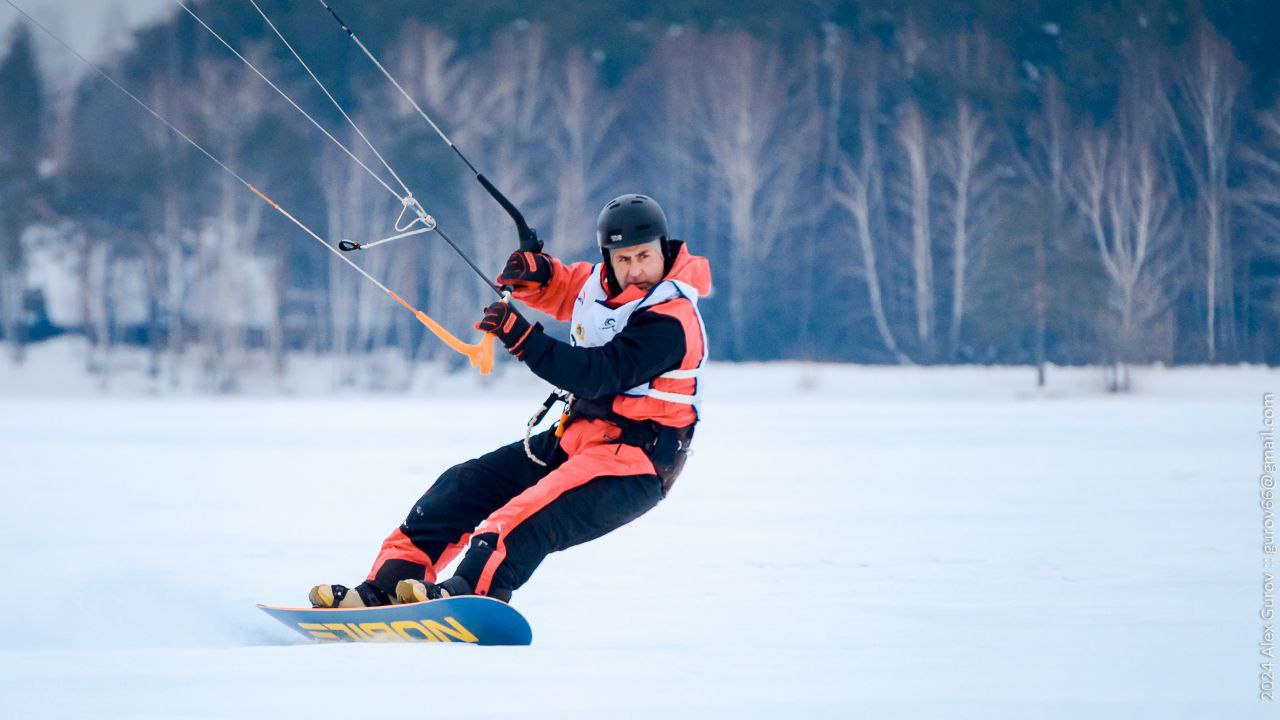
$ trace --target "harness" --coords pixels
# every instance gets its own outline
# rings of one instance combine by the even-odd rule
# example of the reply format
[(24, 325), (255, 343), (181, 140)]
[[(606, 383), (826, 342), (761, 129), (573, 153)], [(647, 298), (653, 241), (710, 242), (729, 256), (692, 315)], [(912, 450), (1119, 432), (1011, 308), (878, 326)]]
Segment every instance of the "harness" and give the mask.
[(608, 441), (613, 443), (631, 445), (642, 449), (649, 458), (662, 482), (662, 493), (664, 497), (680, 473), (689, 454), (695, 425), (676, 428), (651, 421), (640, 421), (620, 415), (612, 410), (612, 398), (590, 400), (557, 390), (552, 392), (528, 422), (523, 444), (527, 458), (544, 468), (548, 464), (534, 453), (531, 446), (532, 431), (558, 401), (566, 405), (555, 429), (555, 436), (560, 439), (571, 423), (579, 419), (598, 419), (607, 421), (619, 428), (619, 434)]

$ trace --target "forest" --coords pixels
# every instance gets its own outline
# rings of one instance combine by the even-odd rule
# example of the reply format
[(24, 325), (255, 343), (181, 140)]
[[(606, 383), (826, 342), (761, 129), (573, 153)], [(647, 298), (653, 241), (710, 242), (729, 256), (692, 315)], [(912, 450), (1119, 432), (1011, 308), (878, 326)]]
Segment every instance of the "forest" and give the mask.
[[(597, 261), (595, 215), (614, 195), (641, 191), (662, 203), (674, 236), (711, 259), (716, 290), (702, 305), (714, 360), (943, 364), (1280, 363), (1280, 46), (1267, 31), (1280, 25), (1280, 8), (1265, 2), (783, 2), (398, 2), (330, 3), (460, 150), (518, 206), (558, 258)], [(296, 357), (317, 356), (354, 364), (389, 354), (410, 363), (462, 363), (393, 302), (100, 76), (87, 70), (70, 82), (46, 66), (64, 48), (21, 21), (0, 42), (0, 329), (8, 363), (21, 363), (31, 345), (62, 335), (83, 335), (92, 349), (86, 367), (92, 372), (121, 347), (147, 350), (147, 372), (162, 378), (195, 372), (200, 386), (231, 391), (251, 366), (285, 374)], [(391, 236), (402, 203), (354, 160), (380, 171), (383, 166), (248, 0), (193, 2), (134, 34), (128, 48), (102, 60), (102, 70), (331, 243)], [(492, 276), (516, 246), (515, 226), (450, 149), (317, 3), (264, 0), (257, 3), (441, 228)], [(425, 234), (353, 254), (362, 268), (466, 339), (492, 293), (438, 236)], [(350, 158), (194, 19), (194, 13), (356, 155)]]

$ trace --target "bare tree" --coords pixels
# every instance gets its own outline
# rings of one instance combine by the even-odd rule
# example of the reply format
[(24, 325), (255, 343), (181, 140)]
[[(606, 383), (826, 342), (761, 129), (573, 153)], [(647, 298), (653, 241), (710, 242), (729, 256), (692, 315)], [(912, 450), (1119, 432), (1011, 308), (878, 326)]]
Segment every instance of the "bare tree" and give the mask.
[(80, 300), (84, 330), (91, 342), (85, 357), (85, 367), (89, 374), (98, 376), (101, 388), (105, 386), (109, 380), (109, 364), (107, 360), (110, 348), (109, 317), (106, 299), (107, 295), (109, 248), (102, 232), (95, 232), (100, 228), (91, 228), (86, 232), (82, 232), (79, 239)]
[[(390, 55), (396, 74), (409, 79), (407, 89), (451, 139), (511, 201), (522, 209), (530, 223), (536, 227), (540, 210), (550, 204), (539, 173), (546, 170), (529, 159), (546, 155), (546, 148), (538, 145), (550, 127), (549, 68), (546, 34), (541, 25), (523, 25), (494, 37), (487, 52), (462, 59), (456, 42), (433, 27), (412, 26)], [(424, 309), (460, 334), (473, 323), (477, 309), (494, 297), (485, 284), (468, 272), (459, 272), (460, 261), (438, 236), (424, 242), (427, 296)], [(461, 208), (466, 226), (441, 216), (441, 225), (482, 270), (496, 274), (506, 254), (515, 247), (512, 222), (477, 183), (466, 181), (461, 188)], [(416, 112), (400, 97), (393, 106), (398, 117), (416, 116)], [(425, 194), (420, 199), (431, 212), (435, 198)], [(442, 346), (432, 341), (427, 352), (437, 351)], [(413, 265), (397, 265), (397, 270), (409, 270)]]
[[(818, 76), (812, 83), (826, 96), (821, 100), (824, 118), (821, 133), (821, 182), (825, 192), (839, 179), (842, 154), (840, 136), (846, 104), (845, 100), (846, 86), (849, 82), (850, 59), (854, 51), (851, 40), (836, 24), (827, 22), (822, 25), (822, 36), (817, 51), (817, 62), (813, 63), (813, 73)], [(872, 72), (865, 75), (874, 78), (878, 73)]]
[(749, 301), (756, 286), (756, 272), (788, 230), (811, 218), (815, 208), (806, 202), (805, 183), (812, 180), (820, 124), (817, 109), (804, 105), (797, 96), (801, 78), (776, 48), (742, 33), (730, 35), (703, 37), (696, 67), (690, 68), (699, 84), (700, 137), (714, 181), (723, 187), (731, 241), (728, 257), (728, 301), (734, 352), (740, 357), (748, 357), (752, 343), (747, 334), (751, 323)]
[(1201, 21), (1175, 73), (1175, 91), (1172, 100), (1164, 103), (1172, 129), (1195, 187), (1198, 231), (1195, 236), (1203, 246), (1207, 352), (1210, 362), (1218, 358), (1219, 308), (1224, 306), (1228, 339), (1234, 334), (1231, 311), (1234, 295), (1232, 287), (1230, 200), (1228, 186), (1233, 132), (1236, 121), (1236, 102), (1246, 73), (1228, 43), (1218, 35), (1206, 21)]
[(832, 200), (852, 217), (855, 246), (860, 257), (858, 273), (866, 285), (871, 312), (878, 333), (885, 347), (899, 363), (910, 363), (910, 359), (900, 349), (886, 314), (881, 285), (877, 243), (884, 240), (882, 165), (877, 127), (880, 104), (882, 50), (873, 45), (846, 57), (842, 54), (834, 56), (833, 62), (850, 63), (856, 72), (856, 100), (852, 109), (856, 113), (859, 141), (856, 156), (841, 152), (838, 161), (838, 173), (831, 190)]
[(630, 85), (621, 89), (622, 96), (642, 103), (649, 99), (643, 92), (649, 89), (656, 111), (650, 118), (637, 113), (628, 113), (622, 120), (622, 132), (636, 138), (638, 149), (646, 156), (653, 159), (652, 185), (668, 215), (701, 220), (707, 242), (719, 243), (723, 234), (719, 230), (724, 204), (720, 197), (722, 189), (712, 181), (711, 164), (702, 145), (699, 125), (706, 120), (701, 111), (700, 81), (692, 70), (691, 58), (698, 52), (701, 35), (685, 27), (664, 36), (654, 48), (649, 63), (641, 71), (649, 77), (631, 80)]
[[(546, 187), (538, 178), (539, 167), (530, 161), (544, 149), (536, 145), (547, 127), (548, 50), (545, 29), (534, 23), (496, 35), (488, 52), (472, 59), (441, 64), (438, 86), (450, 95), (440, 95), (442, 115), (452, 127), (448, 133), (495, 185), (537, 226), (538, 214), (547, 199), (537, 193)], [(451, 235), (463, 245), (480, 268), (496, 273), (507, 253), (515, 247), (512, 222), (477, 183), (466, 183), (461, 197), (467, 223), (466, 233), (455, 231)], [(432, 254), (435, 267), (450, 276), (448, 295), (432, 292), (433, 307), (452, 325), (469, 326), (478, 307), (489, 302), (493, 293), (477, 278), (457, 272), (459, 260), (437, 242), (440, 252)]]
[(1280, 251), (1280, 102), (1270, 109), (1257, 112), (1256, 121), (1260, 131), (1257, 145), (1242, 148), (1242, 156), (1249, 170), (1249, 182), (1238, 192), (1238, 199), (1263, 230), (1271, 241), (1277, 243), (1275, 250)]
[[(404, 83), (408, 91), (454, 142), (471, 153), (486, 116), (494, 110), (497, 99), (476, 77), (476, 61), (462, 58), (456, 41), (436, 28), (410, 23), (389, 56), (392, 72)], [(461, 295), (470, 285), (472, 279), (457, 272), (458, 257), (438, 236), (428, 236), (418, 245), (420, 261), (414, 267), (421, 267), (426, 296), (420, 307), (448, 326), (454, 326), (466, 319), (459, 306)], [(435, 143), (434, 133), (417, 116), (411, 105), (396, 92), (390, 95), (394, 116), (424, 136), (426, 142)], [(443, 346), (426, 333), (415, 328), (421, 351), (419, 356), (445, 358)], [(467, 240), (466, 232), (445, 217), (438, 217), (444, 230), (459, 243)], [(419, 199), (429, 211), (435, 213), (435, 196), (426, 190)], [(473, 120), (482, 123), (480, 127), (469, 124)]]
[[(254, 255), (254, 248), (266, 205), (248, 194), (237, 180), (224, 173), (218, 173), (211, 204), (212, 210), (197, 241), (197, 315), (200, 319), (201, 367), (205, 384), (220, 392), (236, 391), (245, 361), (247, 330), (254, 320), (254, 305), (271, 300), (257, 292), (246, 269)], [(229, 61), (202, 60), (190, 89), (188, 106), (225, 163), (233, 167), (244, 165), (246, 139), (266, 112), (270, 91), (240, 66)], [(258, 185), (270, 189), (270, 178), (263, 176)], [(260, 56), (255, 60), (260, 68), (267, 60)], [(227, 113), (227, 107), (236, 108), (234, 113)]]
[(915, 101), (908, 101), (902, 111), (895, 134), (903, 157), (906, 175), (902, 199), (910, 223), (909, 248), (913, 280), (916, 338), (926, 358), (933, 356), (935, 318), (934, 303), (933, 250), (931, 228), (931, 203), (932, 169), (928, 152), (929, 140), (922, 114)]
[[(460, 120), (459, 126), (470, 155), (486, 169), (486, 174), (536, 227), (540, 209), (550, 205), (535, 159), (546, 151), (541, 142), (547, 131), (548, 47), (544, 28), (538, 24), (498, 35), (487, 56), (482, 58), (469, 76), (468, 87), (473, 102), (468, 107), (476, 109)], [(481, 268), (496, 275), (507, 255), (516, 248), (516, 235), (510, 219), (478, 184), (468, 183), (462, 197), (471, 241), (472, 260)], [(470, 326), (478, 309), (492, 301), (493, 291), (477, 279), (468, 276), (455, 295), (455, 307), (460, 310), (459, 325)]]
[[(456, 41), (436, 28), (410, 22), (401, 34), (400, 39), (387, 58), (394, 76), (401, 79), (410, 95), (433, 115), (451, 116), (461, 86), (466, 80), (466, 67), (458, 57), (458, 45)], [(416, 114), (411, 105), (397, 92), (389, 95), (395, 116), (404, 117)], [(445, 128), (446, 134), (453, 128)]]
[(609, 199), (600, 196), (628, 158), (625, 140), (614, 132), (621, 109), (617, 101), (600, 87), (597, 67), (577, 47), (569, 51), (562, 65), (559, 81), (551, 87), (551, 116), (555, 121), (549, 146), (555, 196), (550, 238), (558, 240), (565, 249), (594, 248), (592, 229), (596, 207)]
[(1029, 144), (1025, 153), (1014, 153), (1015, 159), (1021, 162), (1023, 175), (1043, 188), (1049, 200), (1049, 214), (1040, 224), (1040, 231), (1032, 236), (1034, 260), (1033, 298), (1035, 322), (1034, 352), (1037, 368), (1037, 386), (1044, 387), (1046, 383), (1046, 334), (1049, 291), (1047, 270), (1049, 249), (1059, 229), (1063, 226), (1069, 205), (1067, 167), (1067, 156), (1071, 133), (1071, 123), (1063, 96), (1063, 86), (1055, 74), (1047, 73), (1042, 84), (1040, 112), (1028, 123)]
[[(441, 128), (512, 201), (526, 211), (537, 187), (523, 153), (530, 137), (538, 134), (542, 122), (546, 45), (544, 32), (536, 25), (495, 37), (489, 57), (461, 60), (456, 42), (433, 27), (411, 25), (388, 57), (396, 76), (407, 79), (406, 89)], [(409, 240), (361, 254), (360, 261), (372, 274), (405, 293), (424, 285), (428, 293), (419, 306), (462, 336), (473, 320), (477, 305), (490, 299), (489, 290), (469, 272), (459, 272), (460, 261), (440, 237), (428, 235), (418, 242)], [(348, 358), (353, 351), (361, 354), (363, 366), (372, 368), (366, 351), (390, 343), (398, 327), (400, 334), (421, 337), (425, 354), (439, 353), (441, 345), (431, 340), (404, 313), (392, 313), (384, 297), (373, 297), (348, 271), (334, 265), (329, 280), (336, 297), (330, 312), (336, 354)], [(373, 238), (389, 235), (397, 210), (382, 191), (353, 175), (349, 159), (326, 155), (322, 171), (331, 232)], [(465, 228), (453, 218), (437, 215), (443, 230), (471, 256), (480, 268), (496, 271), (513, 232), (508, 218), (478, 184), (463, 182), (462, 207), (467, 222)], [(388, 93), (393, 118), (403, 121), (401, 128), (388, 125), (372, 112), (356, 120), (376, 144), (397, 132), (428, 135), (434, 132), (421, 122), (411, 104), (397, 94)], [(427, 189), (416, 195), (430, 213), (438, 213), (440, 195)], [(355, 382), (355, 366), (348, 362), (339, 366), (338, 384)], [(372, 382), (385, 384), (384, 373), (369, 376)], [(373, 92), (371, 105), (382, 106), (380, 93)], [(414, 344), (402, 341), (411, 359)]]
[[(355, 385), (355, 378), (351, 363), (360, 285), (351, 275), (350, 269), (334, 257), (328, 263), (328, 279), (325, 297), (328, 313), (326, 328), (328, 352), (335, 359), (333, 385), (339, 387)], [(368, 231), (368, 224), (354, 221), (350, 216), (353, 204), (357, 211), (365, 208), (369, 193), (359, 193), (359, 185), (364, 176), (356, 177), (350, 160), (335, 150), (326, 148), (317, 164), (321, 192), (325, 202), (327, 235), (330, 243)], [(358, 261), (362, 266), (365, 260), (361, 256)]]
[[(336, 360), (334, 385), (338, 387), (355, 386), (366, 380), (378, 381), (378, 373), (365, 374), (371, 367), (370, 352), (388, 339), (394, 315), (401, 312), (381, 290), (336, 258), (330, 258), (328, 288), (330, 351)], [(397, 212), (401, 206), (348, 157), (335, 148), (330, 147), (322, 154), (319, 165), (322, 192), (326, 203), (329, 243), (345, 239), (366, 242), (390, 235)], [(353, 259), (365, 270), (391, 287), (407, 293), (407, 285), (392, 272), (394, 268), (412, 265), (413, 241), (407, 240), (361, 251)], [(362, 160), (373, 161), (371, 153), (361, 147), (356, 153)]]
[[(1250, 179), (1237, 192), (1237, 202), (1243, 209), (1254, 239), (1253, 251), (1274, 262), (1280, 260), (1280, 102), (1256, 114), (1256, 122), (1259, 132), (1256, 144), (1242, 148), (1241, 154)], [(1272, 300), (1269, 309), (1273, 317), (1280, 318), (1280, 301)], [(1270, 289), (1272, 298), (1280, 297), (1280, 282), (1274, 281)]]
[(951, 117), (940, 123), (934, 149), (937, 177), (940, 181), (936, 194), (938, 236), (947, 238), (950, 265), (948, 337), (945, 357), (954, 362), (962, 358), (962, 339), (975, 278), (979, 273), (994, 219), (991, 214), (998, 179), (994, 124), (988, 114), (981, 109), (983, 95), (1011, 92), (1016, 86), (1012, 62), (1003, 47), (981, 29), (960, 31), (948, 36), (943, 52), (934, 57), (957, 93)]
[(966, 302), (973, 262), (978, 255), (987, 225), (991, 196), (996, 180), (991, 155), (993, 140), (985, 115), (975, 110), (966, 99), (957, 101), (955, 117), (939, 145), (939, 170), (950, 191), (942, 196), (951, 231), (952, 283), (951, 313), (948, 340), (949, 354), (953, 361), (959, 358), (960, 336), (967, 307)]
[(1109, 306), (1115, 318), (1113, 338), (1114, 359), (1123, 374), (1116, 384), (1116, 390), (1128, 390), (1127, 364), (1152, 357), (1145, 346), (1151, 323), (1167, 313), (1176, 289), (1175, 282), (1180, 260), (1175, 243), (1175, 200), (1171, 180), (1157, 162), (1149, 144), (1118, 142), (1096, 131), (1082, 141), (1074, 191), (1076, 199), (1110, 286)]
[[(634, 138), (635, 161), (619, 170), (616, 183), (605, 185), (610, 194), (635, 191), (636, 187), (649, 188), (662, 205), (672, 228), (678, 237), (696, 240), (699, 254), (715, 256), (723, 235), (725, 207), (723, 188), (712, 178), (712, 165), (701, 142), (700, 127), (705, 118), (701, 112), (700, 79), (692, 72), (691, 59), (698, 54), (701, 35), (685, 28), (674, 28), (655, 44), (648, 61), (616, 94), (618, 100), (639, 108), (652, 107), (652, 111), (626, 113), (619, 121), (619, 131), (626, 137)], [(717, 344), (723, 340), (713, 336), (712, 343)]]
[[(152, 339), (152, 357), (164, 355), (169, 387), (177, 387), (181, 381), (181, 372), (187, 341), (189, 290), (193, 280), (189, 260), (194, 251), (195, 235), (186, 225), (183, 215), (184, 202), (192, 190), (181, 183), (174, 168), (178, 159), (188, 147), (168, 128), (159, 123), (148, 123), (142, 127), (146, 142), (153, 147), (160, 160), (158, 186), (160, 219), (158, 231), (147, 241), (148, 273), (153, 285), (153, 300), (167, 319), (167, 332), (163, 345), (157, 337)], [(181, 109), (187, 106), (189, 94), (183, 91), (181, 81), (177, 78), (175, 52), (171, 50), (166, 57), (168, 61), (163, 70), (152, 77), (150, 83), (150, 104), (163, 116), (185, 125), (187, 119), (180, 116)]]

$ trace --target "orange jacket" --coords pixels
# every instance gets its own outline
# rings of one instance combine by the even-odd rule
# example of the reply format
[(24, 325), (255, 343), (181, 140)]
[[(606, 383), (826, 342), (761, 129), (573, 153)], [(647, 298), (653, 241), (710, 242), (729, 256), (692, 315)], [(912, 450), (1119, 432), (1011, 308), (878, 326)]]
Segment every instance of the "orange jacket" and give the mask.
[[(536, 332), (527, 340), (521, 357), (538, 376), (581, 397), (600, 399), (612, 396), (612, 410), (622, 417), (674, 427), (692, 426), (697, 420), (696, 408), (688, 402), (675, 402), (646, 394), (626, 394), (638, 386), (657, 391), (656, 395), (693, 395), (697, 386), (696, 372), (705, 356), (704, 331), (695, 301), (679, 294), (665, 301), (645, 306), (643, 302), (658, 286), (646, 291), (633, 286), (612, 297), (608, 293), (604, 266), (583, 262), (566, 265), (552, 258), (553, 275), (546, 287), (515, 292), (515, 298), (560, 320), (570, 320), (580, 299), (589, 295), (608, 298), (602, 304), (615, 309), (637, 301), (641, 308), (633, 312), (613, 339), (598, 347), (573, 347)], [(663, 280), (675, 280), (702, 297), (711, 291), (710, 265), (706, 258), (694, 255), (680, 242), (674, 262)], [(588, 425), (603, 433), (597, 421), (573, 423), (566, 434), (564, 445), (569, 452), (574, 436), (588, 431)], [(658, 377), (672, 371), (681, 378)], [(598, 288), (590, 288), (587, 283), (599, 283)]]

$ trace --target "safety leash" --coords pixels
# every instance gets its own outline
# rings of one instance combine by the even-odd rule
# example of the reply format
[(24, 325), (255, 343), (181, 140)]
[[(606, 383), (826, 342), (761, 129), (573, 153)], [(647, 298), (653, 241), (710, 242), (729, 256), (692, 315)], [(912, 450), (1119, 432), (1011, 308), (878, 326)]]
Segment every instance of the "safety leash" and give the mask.
[(531, 445), (531, 439), (533, 430), (545, 417), (556, 402), (566, 403), (554, 435), (558, 439), (562, 437), (566, 428), (570, 408), (574, 399), (573, 395), (557, 389), (551, 393), (527, 423), (523, 444), (526, 456), (535, 463), (543, 467), (547, 467), (548, 463), (538, 457), (533, 451)]

